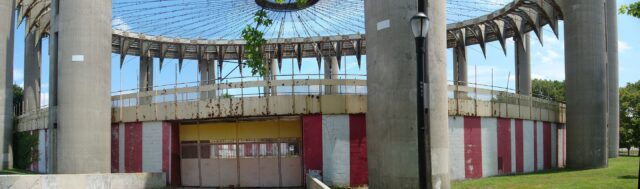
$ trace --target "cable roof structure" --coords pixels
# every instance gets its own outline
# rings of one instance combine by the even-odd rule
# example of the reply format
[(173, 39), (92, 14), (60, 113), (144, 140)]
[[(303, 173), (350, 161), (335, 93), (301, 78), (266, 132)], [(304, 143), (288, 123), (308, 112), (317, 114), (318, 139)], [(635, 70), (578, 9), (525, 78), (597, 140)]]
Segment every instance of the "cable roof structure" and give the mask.
[[(239, 39), (242, 31), (246, 26), (255, 24), (253, 14), (259, 10), (265, 10), (274, 23), (269, 27), (264, 29), (266, 39), (279, 38), (292, 38), (357, 34), (364, 34), (364, 0), (307, 0), (303, 3), (299, 3), (295, 0), (284, 0), (280, 2), (272, 0), (152, 0), (113, 0), (113, 28), (120, 30), (158, 36), (195, 39)], [(503, 7), (507, 4), (507, 0), (454, 0), (447, 1), (448, 23), (455, 23), (488, 14)]]

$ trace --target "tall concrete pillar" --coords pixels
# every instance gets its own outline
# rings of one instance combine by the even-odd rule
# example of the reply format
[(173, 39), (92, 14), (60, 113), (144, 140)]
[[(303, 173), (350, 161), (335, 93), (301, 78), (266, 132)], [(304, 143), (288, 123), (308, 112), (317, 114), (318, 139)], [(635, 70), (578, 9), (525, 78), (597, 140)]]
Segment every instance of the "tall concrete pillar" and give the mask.
[(36, 38), (35, 30), (26, 34), (25, 40), (24, 61), (24, 111), (29, 112), (36, 111), (40, 107), (41, 75), (41, 51), (42, 47), (40, 42), (36, 43), (35, 44)]
[(607, 112), (606, 64), (607, 58), (605, 32), (605, 13), (604, 0), (564, 0), (561, 4), (564, 17), (565, 53), (566, 94), (567, 108), (566, 113), (567, 121), (566, 125), (567, 129), (566, 137), (567, 161), (568, 168), (575, 169), (601, 168), (607, 166), (607, 121), (606, 116)]
[[(217, 79), (216, 74), (216, 67), (215, 60), (207, 63), (208, 77), (209, 81), (209, 85), (213, 85), (216, 84)], [(210, 98), (214, 98), (218, 95), (216, 95), (216, 91), (215, 89), (211, 91), (210, 90), (208, 97)]]
[[(140, 57), (139, 78), (139, 91), (142, 92), (153, 91), (153, 71), (154, 73), (153, 64), (153, 57), (149, 56), (144, 57), (142, 56)], [(152, 102), (153, 97), (143, 97), (139, 100), (141, 100), (141, 104), (146, 105), (151, 104)]]
[(608, 108), (609, 113), (608, 116), (608, 158), (614, 158), (618, 157), (619, 143), (619, 81), (618, 74), (619, 70), (618, 65), (618, 50), (617, 11), (616, 0), (607, 0), (606, 5), (607, 51), (608, 62), (607, 66)]
[[(198, 60), (198, 71), (200, 78), (200, 84), (201, 86), (205, 86), (209, 84), (210, 79), (209, 78), (209, 71), (208, 60), (203, 59), (199, 59), (201, 60)], [(201, 91), (203, 92), (200, 92), (200, 99), (202, 100), (209, 99), (209, 92), (205, 91)]]
[(48, 166), (48, 173), (57, 173), (57, 151), (57, 132), (58, 118), (57, 114), (58, 98), (58, 67), (59, 63), (58, 48), (59, 29), (58, 25), (52, 23), (57, 23), (59, 10), (55, 9), (58, 3), (58, 0), (51, 1), (50, 21), (51, 25), (50, 25), (49, 48), (49, 100), (48, 104), (49, 108), (48, 115), (48, 142), (50, 145), (48, 146), (50, 154), (48, 157), (48, 162), (50, 162)]
[(521, 39), (514, 36), (515, 46), (515, 64), (516, 92), (517, 94), (526, 95), (532, 95), (531, 67), (530, 38), (530, 33), (525, 33), (527, 34), (523, 34)]
[[(379, 0), (366, 0), (365, 7), (367, 48), (368, 98), (367, 128), (368, 146), (369, 188), (419, 188), (418, 160), (416, 96), (418, 90), (416, 84), (417, 77), (415, 40), (411, 30), (409, 19), (417, 13), (417, 0), (399, 0), (395, 1)], [(444, 0), (429, 0), (428, 14), (431, 24), (427, 40), (428, 66), (429, 71), (425, 74), (430, 82), (428, 89), (430, 98), (426, 100), (429, 110), (428, 122), (430, 126), (431, 168), (433, 188), (450, 188), (449, 169), (448, 131), (446, 65), (446, 4)]]
[(454, 48), (453, 49), (453, 70), (454, 84), (456, 85), (467, 86), (468, 80), (467, 60), (466, 47), (464, 44), (458, 44), (458, 46)]
[(427, 52), (428, 72), (424, 72), (427, 77), (429, 84), (429, 98), (427, 102), (429, 116), (430, 138), (431, 156), (432, 188), (450, 188), (449, 165), (449, 138), (448, 115), (448, 89), (446, 72), (447, 66), (447, 45), (446, 41), (447, 37), (446, 30), (442, 29), (446, 27), (446, 0), (429, 0), (427, 10), (431, 23), (427, 40)]
[(58, 26), (56, 33), (58, 33), (57, 45), (58, 49), (58, 76), (57, 80), (58, 96), (57, 113), (58, 117), (57, 132), (57, 173), (65, 174), (74, 173), (109, 173), (111, 160), (110, 151), (111, 101), (110, 97), (111, 83), (111, 43), (112, 33), (111, 28), (112, 2), (107, 0), (94, 1), (80, 0), (66, 0), (62, 3), (53, 7), (52, 13), (57, 14), (54, 25)]
[[(277, 79), (276, 75), (277, 75), (279, 68), (278, 70), (278, 65), (279, 63), (277, 59), (273, 59), (270, 65), (270, 69), (269, 67), (270, 73), (270, 80), (274, 81), (275, 80)], [(276, 96), (278, 95), (277, 90), (277, 86), (273, 86), (271, 89), (271, 94), (272, 96)]]
[[(324, 79), (338, 79), (339, 69), (337, 57), (334, 56), (324, 57)], [(325, 85), (325, 94), (336, 94), (340, 91), (338, 91), (338, 86), (329, 85)]]
[(12, 127), (13, 119), (13, 46), (14, 44), (15, 16), (14, 12), (15, 2), (11, 0), (0, 1), (0, 122), (1, 126), (0, 131), (0, 154), (0, 169), (7, 169), (12, 168), (11, 140), (13, 125)]

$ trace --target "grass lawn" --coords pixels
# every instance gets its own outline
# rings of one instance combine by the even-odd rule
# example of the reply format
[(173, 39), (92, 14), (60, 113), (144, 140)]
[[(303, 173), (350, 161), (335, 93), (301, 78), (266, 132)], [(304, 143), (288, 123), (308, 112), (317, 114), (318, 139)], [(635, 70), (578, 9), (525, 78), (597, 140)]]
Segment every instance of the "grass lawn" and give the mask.
[(16, 169), (10, 169), (8, 170), (0, 170), (0, 175), (6, 175), (23, 174), (35, 174), (29, 171), (22, 170)]
[(638, 176), (639, 162), (640, 158), (636, 157), (621, 157), (614, 159), (610, 159), (608, 168), (588, 170), (575, 171), (564, 169), (528, 174), (505, 176), (498, 176), (474, 180), (456, 181), (452, 183), (452, 188), (518, 188), (586, 188), (637, 188), (638, 184)]

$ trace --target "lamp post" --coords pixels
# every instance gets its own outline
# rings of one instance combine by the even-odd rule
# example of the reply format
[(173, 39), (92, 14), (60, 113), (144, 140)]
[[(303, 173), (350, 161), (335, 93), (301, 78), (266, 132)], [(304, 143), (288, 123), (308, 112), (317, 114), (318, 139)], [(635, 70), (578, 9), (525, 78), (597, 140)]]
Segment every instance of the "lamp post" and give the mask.
[(428, 65), (425, 67), (425, 40), (429, 26), (429, 20), (426, 14), (419, 12), (411, 18), (411, 26), (415, 38), (417, 63), (417, 89), (418, 87), (417, 96), (417, 129), (418, 149), (419, 183), (421, 189), (431, 188), (431, 168), (430, 147), (427, 142), (430, 140), (428, 122), (425, 123), (425, 118), (429, 119), (428, 106), (425, 106), (425, 95), (428, 100), (428, 78), (426, 83), (424, 75), (426, 67), (428, 70)]

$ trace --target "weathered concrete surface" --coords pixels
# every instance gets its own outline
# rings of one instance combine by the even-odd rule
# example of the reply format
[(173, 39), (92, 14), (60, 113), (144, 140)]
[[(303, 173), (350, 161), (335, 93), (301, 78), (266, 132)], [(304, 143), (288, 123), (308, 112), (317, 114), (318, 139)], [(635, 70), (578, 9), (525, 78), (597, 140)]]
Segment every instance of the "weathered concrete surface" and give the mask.
[(25, 42), (24, 59), (24, 111), (29, 112), (37, 110), (40, 106), (41, 74), (41, 51), (42, 47), (40, 42), (34, 44), (36, 35), (35, 30), (31, 32), (26, 34)]
[(309, 175), (307, 175), (306, 178), (307, 189), (330, 189), (330, 187), (329, 187), (320, 180), (319, 179)]
[[(327, 79), (338, 79), (339, 69), (337, 57), (334, 56), (324, 57), (324, 78)], [(338, 91), (338, 86), (325, 86), (325, 94), (336, 94), (340, 91)]]
[(565, 0), (561, 3), (564, 19), (566, 91), (567, 107), (567, 131), (566, 135), (567, 163), (568, 168), (577, 169), (602, 168), (607, 166), (607, 113), (606, 62), (607, 58), (605, 38), (605, 13), (604, 0)]
[[(48, 143), (50, 144), (48, 147), (50, 154), (48, 157), (48, 162), (50, 162), (48, 168), (48, 173), (56, 173), (57, 167), (56, 163), (57, 161), (57, 150), (56, 146), (57, 142), (56, 138), (57, 128), (57, 109), (55, 108), (58, 104), (57, 97), (57, 93), (58, 63), (59, 61), (58, 56), (58, 28), (57, 24), (50, 24), (49, 49), (49, 99), (48, 106), (49, 106), (47, 127), (49, 131), (48, 134)], [(55, 9), (51, 8), (50, 19), (50, 23), (57, 23), (58, 15), (54, 13)], [(56, 7), (59, 2), (57, 1), (51, 1), (51, 7)]]
[(531, 34), (527, 33), (522, 35), (522, 40), (514, 36), (515, 46), (515, 64), (516, 92), (517, 94), (528, 95), (532, 95), (531, 67), (531, 55), (530, 48), (531, 50), (530, 39), (530, 35)]
[(120, 189), (127, 188), (132, 189), (163, 188), (166, 186), (166, 178), (165, 173), (114, 173), (110, 174), (59, 174), (37, 175), (0, 175), (0, 188), (12, 189), (13, 188), (17, 189), (28, 188), (32, 189), (47, 188), (75, 188), (98, 189), (103, 189), (107, 188)]
[[(139, 76), (138, 80), (139, 84), (139, 91), (142, 92), (149, 91), (153, 91), (154, 76), (153, 71), (154, 73), (154, 68), (153, 57), (149, 56), (140, 56), (139, 67)], [(145, 105), (152, 103), (153, 98), (151, 97), (149, 98), (139, 98), (140, 102), (138, 103)]]
[[(365, 1), (366, 35), (368, 48), (367, 52), (368, 94), (367, 128), (369, 172), (369, 187), (374, 188), (418, 188), (419, 184), (417, 167), (418, 161), (416, 128), (416, 95), (417, 91), (416, 82), (416, 59), (415, 42), (409, 21), (417, 12), (417, 2), (410, 0), (391, 1), (379, 0)], [(449, 188), (448, 139), (446, 64), (446, 21), (445, 17), (446, 7), (444, 0), (431, 0), (429, 4), (429, 15), (431, 23), (427, 45), (428, 53), (429, 71), (427, 75), (431, 83), (429, 89), (430, 97), (426, 102), (429, 106), (431, 139), (432, 165), (432, 182), (435, 188)]]
[(59, 12), (53, 24), (58, 26), (57, 31), (58, 35), (57, 44), (58, 49), (57, 108), (57, 133), (56, 173), (110, 173), (111, 156), (110, 143), (111, 103), (110, 99), (111, 83), (111, 15), (112, 2), (105, 0), (97, 1), (75, 0), (66, 0), (58, 6), (53, 7), (52, 13)]
[(448, 103), (448, 88), (446, 75), (447, 71), (447, 55), (446, 51), (447, 45), (447, 36), (446, 31), (442, 28), (446, 28), (446, 0), (429, 0), (427, 13), (431, 23), (429, 30), (427, 41), (427, 51), (428, 67), (429, 71), (425, 73), (429, 80), (429, 98), (427, 102), (430, 116), (429, 119), (431, 149), (432, 181), (432, 188), (450, 188), (449, 165), (449, 150)]
[(606, 20), (607, 50), (608, 64), (607, 63), (608, 106), (608, 157), (613, 158), (618, 157), (619, 141), (619, 79), (618, 75), (619, 71), (618, 64), (618, 52), (617, 9), (616, 0), (606, 0)]
[[(453, 72), (454, 84), (457, 85), (467, 86), (468, 78), (467, 61), (466, 46), (462, 43), (458, 42), (458, 46), (456, 46), (453, 50)], [(455, 34), (461, 37), (463, 36), (460, 34)], [(463, 40), (458, 40), (461, 41)]]
[(15, 2), (10, 0), (0, 1), (0, 125), (0, 169), (11, 168), (11, 136), (13, 127), (12, 124), (13, 107), (12, 103), (13, 95), (13, 55), (15, 15), (13, 9)]

